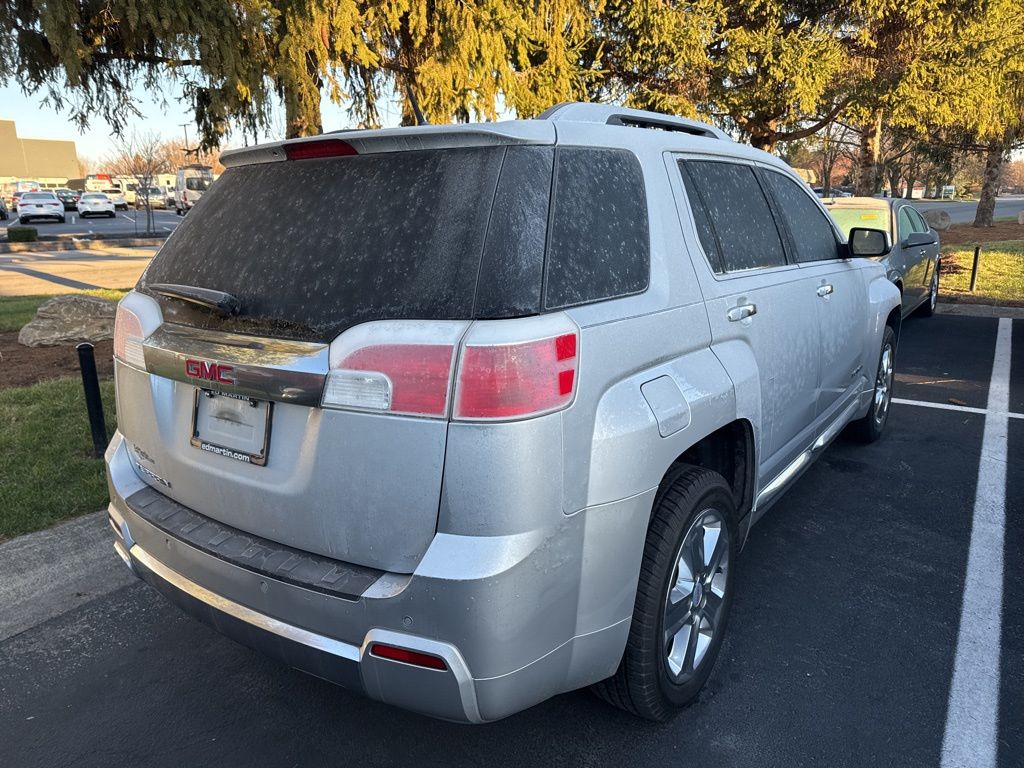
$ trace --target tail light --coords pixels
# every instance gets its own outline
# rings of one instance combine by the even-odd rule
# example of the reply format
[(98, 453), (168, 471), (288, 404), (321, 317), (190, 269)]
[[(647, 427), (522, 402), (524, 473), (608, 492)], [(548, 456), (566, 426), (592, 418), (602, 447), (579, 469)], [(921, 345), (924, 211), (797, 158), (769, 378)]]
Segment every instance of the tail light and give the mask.
[(337, 139), (324, 139), (326, 140), (308, 141), (296, 144), (285, 144), (284, 149), (287, 160), (317, 159), (334, 157), (349, 156), (358, 154), (354, 147), (344, 141)]
[(573, 332), (526, 342), (487, 345), (467, 344), (464, 349), (458, 373), (454, 419), (483, 420), (501, 419), (535, 415), (559, 409), (570, 403), (575, 389), (577, 354), (577, 334)]
[(519, 419), (560, 410), (572, 402), (577, 384), (579, 335), (576, 325), (565, 315), (548, 315), (518, 320), (486, 321), (474, 323), (451, 321), (384, 321), (367, 323), (344, 332), (330, 347), (330, 368), (321, 402), (325, 407), (373, 411), (422, 416), (474, 421)]
[(145, 363), (143, 347), (144, 336), (141, 321), (136, 314), (124, 306), (123, 302), (118, 305), (115, 318), (114, 341), (114, 357), (121, 361), (139, 369), (145, 369)]
[(344, 333), (330, 347), (330, 368), (322, 400), (324, 406), (436, 417), (446, 417), (456, 348), (469, 323), (463, 322), (434, 322), (380, 321), (358, 326)]

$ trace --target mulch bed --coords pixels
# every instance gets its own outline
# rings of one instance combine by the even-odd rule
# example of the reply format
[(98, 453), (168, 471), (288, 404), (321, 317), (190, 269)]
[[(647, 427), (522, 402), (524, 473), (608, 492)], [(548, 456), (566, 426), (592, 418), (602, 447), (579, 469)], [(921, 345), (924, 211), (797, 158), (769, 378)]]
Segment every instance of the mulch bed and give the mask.
[[(26, 386), (42, 381), (64, 377), (80, 375), (77, 352), (74, 346), (39, 347), (33, 348), (23, 346), (17, 342), (18, 331), (0, 332), (0, 388)], [(100, 379), (113, 377), (113, 341), (95, 342), (95, 357)]]
[(1024, 239), (1024, 225), (1013, 222), (995, 222), (992, 227), (984, 228), (975, 228), (968, 224), (959, 224), (950, 226), (948, 230), (939, 233), (941, 245), (958, 245), (993, 242)]

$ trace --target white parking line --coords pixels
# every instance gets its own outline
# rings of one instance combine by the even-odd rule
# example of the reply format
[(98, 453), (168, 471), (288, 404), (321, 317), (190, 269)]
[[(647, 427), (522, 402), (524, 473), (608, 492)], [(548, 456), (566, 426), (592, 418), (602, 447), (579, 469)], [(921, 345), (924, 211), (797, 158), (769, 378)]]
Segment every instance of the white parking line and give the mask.
[[(928, 401), (923, 401), (898, 398), (893, 398), (892, 402), (896, 404), (930, 408), (968, 413), (985, 415), (991, 412), (989, 409)], [(1008, 412), (1004, 412), (1009, 418), (1024, 419), (1024, 413)]]
[(995, 768), (997, 757), (999, 707), (1007, 450), (1012, 321), (1003, 317), (999, 322), (982, 444), (953, 675), (949, 696), (941, 759), (941, 768)]

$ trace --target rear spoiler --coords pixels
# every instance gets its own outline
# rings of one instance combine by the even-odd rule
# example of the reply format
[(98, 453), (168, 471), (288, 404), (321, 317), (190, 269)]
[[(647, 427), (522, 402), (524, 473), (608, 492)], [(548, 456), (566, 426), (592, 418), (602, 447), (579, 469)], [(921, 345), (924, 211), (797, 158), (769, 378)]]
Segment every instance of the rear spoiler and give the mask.
[(556, 131), (550, 121), (508, 121), (495, 123), (415, 126), (383, 129), (337, 131), (316, 136), (224, 151), (219, 160), (227, 168), (246, 165), (286, 160), (287, 148), (332, 141), (342, 141), (353, 149), (356, 155), (402, 151), (436, 149), (471, 146), (492, 146), (516, 144), (545, 145), (555, 144)]

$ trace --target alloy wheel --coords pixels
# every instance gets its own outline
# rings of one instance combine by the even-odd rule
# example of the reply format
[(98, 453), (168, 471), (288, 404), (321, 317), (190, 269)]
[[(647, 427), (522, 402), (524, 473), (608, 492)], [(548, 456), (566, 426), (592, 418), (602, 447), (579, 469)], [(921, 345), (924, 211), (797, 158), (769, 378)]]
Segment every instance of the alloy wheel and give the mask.
[(676, 560), (667, 596), (662, 625), (666, 664), (671, 677), (679, 685), (691, 679), (704, 660), (724, 616), (723, 608), (729, 571), (729, 532), (721, 514), (713, 509), (705, 509), (697, 515), (684, 535)]
[(874, 417), (877, 424), (882, 424), (885, 420), (891, 400), (893, 377), (893, 349), (891, 343), (886, 343), (882, 351), (876, 381), (874, 396)]

